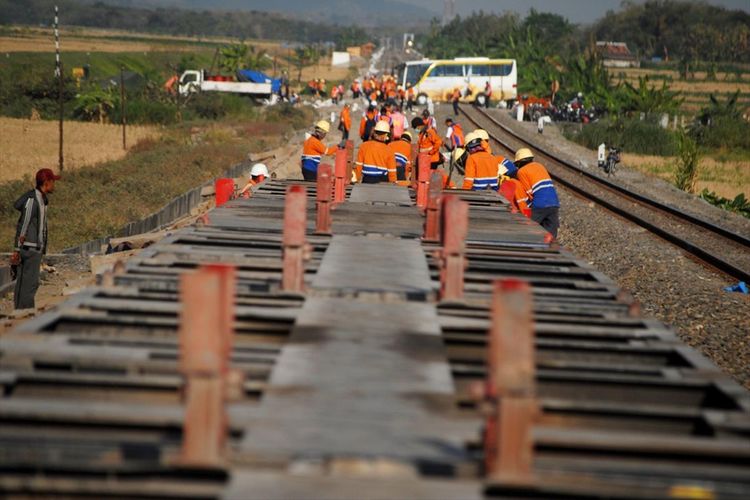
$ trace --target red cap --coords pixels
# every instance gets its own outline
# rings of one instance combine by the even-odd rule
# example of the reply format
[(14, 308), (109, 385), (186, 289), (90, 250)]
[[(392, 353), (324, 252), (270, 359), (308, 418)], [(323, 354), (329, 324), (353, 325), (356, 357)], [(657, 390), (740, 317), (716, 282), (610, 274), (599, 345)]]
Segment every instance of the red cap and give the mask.
[(36, 180), (37, 184), (41, 184), (48, 180), (57, 180), (61, 179), (61, 176), (55, 174), (50, 168), (44, 168), (37, 171), (36, 176)]

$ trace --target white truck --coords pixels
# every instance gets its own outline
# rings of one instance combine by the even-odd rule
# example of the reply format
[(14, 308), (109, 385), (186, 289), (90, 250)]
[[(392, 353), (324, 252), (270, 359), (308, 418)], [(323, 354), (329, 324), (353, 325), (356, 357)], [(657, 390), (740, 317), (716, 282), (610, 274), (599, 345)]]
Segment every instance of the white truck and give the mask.
[[(255, 78), (255, 80), (266, 80), (261, 82), (248, 80), (247, 77), (242, 79), (248, 81), (241, 81), (237, 78), (220, 76), (208, 76), (204, 70), (187, 70), (183, 72), (178, 81), (179, 95), (186, 96), (192, 93), (205, 91), (212, 92), (226, 92), (240, 94), (262, 98), (267, 98), (274, 94), (274, 80), (258, 72), (253, 72), (263, 76), (260, 78)], [(238, 76), (245, 71), (240, 71)]]

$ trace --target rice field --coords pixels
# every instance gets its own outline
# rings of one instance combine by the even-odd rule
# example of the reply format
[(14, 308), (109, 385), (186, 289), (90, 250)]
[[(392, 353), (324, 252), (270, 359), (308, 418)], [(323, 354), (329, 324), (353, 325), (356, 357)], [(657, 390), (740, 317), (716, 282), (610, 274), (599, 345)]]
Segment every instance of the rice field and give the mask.
[[(47, 167), (57, 171), (58, 159), (58, 123), (54, 121), (19, 119), (0, 117), (0, 182), (22, 179), (25, 175), (33, 176), (37, 169)], [(103, 162), (121, 159), (128, 153), (122, 147), (122, 128), (118, 125), (66, 121), (64, 125), (64, 167), (66, 171), (73, 170)], [(130, 148), (142, 140), (159, 138), (160, 132), (159, 127), (127, 126), (127, 143)]]
[[(750, 159), (734, 158), (722, 158), (720, 154), (715, 157), (702, 157), (699, 162), (697, 188), (698, 193), (705, 188), (731, 200), (740, 193), (750, 194)], [(623, 164), (647, 174), (656, 176), (669, 182), (674, 182), (677, 158), (656, 156), (638, 155), (625, 153), (621, 156)]]

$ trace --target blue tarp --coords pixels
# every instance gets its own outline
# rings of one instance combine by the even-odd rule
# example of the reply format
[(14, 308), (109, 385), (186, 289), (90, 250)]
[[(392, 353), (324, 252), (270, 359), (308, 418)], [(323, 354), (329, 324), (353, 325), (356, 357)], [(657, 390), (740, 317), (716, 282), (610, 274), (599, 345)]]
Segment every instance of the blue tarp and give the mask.
[(271, 83), (271, 88), (273, 93), (279, 93), (281, 86), (281, 79), (273, 79), (262, 72), (244, 69), (237, 72), (238, 81), (242, 81), (258, 83)]

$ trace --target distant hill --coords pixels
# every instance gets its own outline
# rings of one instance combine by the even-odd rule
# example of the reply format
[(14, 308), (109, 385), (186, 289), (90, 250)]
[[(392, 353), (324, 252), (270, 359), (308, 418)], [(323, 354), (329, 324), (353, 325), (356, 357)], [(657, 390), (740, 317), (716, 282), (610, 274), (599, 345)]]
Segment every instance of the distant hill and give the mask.
[(165, 0), (86, 0), (90, 3), (97, 2), (114, 5), (154, 8), (161, 7), (175, 7), (196, 10), (251, 11), (275, 12), (299, 19), (320, 23), (369, 27), (389, 26), (393, 25), (404, 26), (429, 23), (430, 19), (440, 15), (439, 12), (426, 9), (399, 0), (380, 0), (376, 2), (369, 0), (321, 0), (315, 1), (303, 0)]

